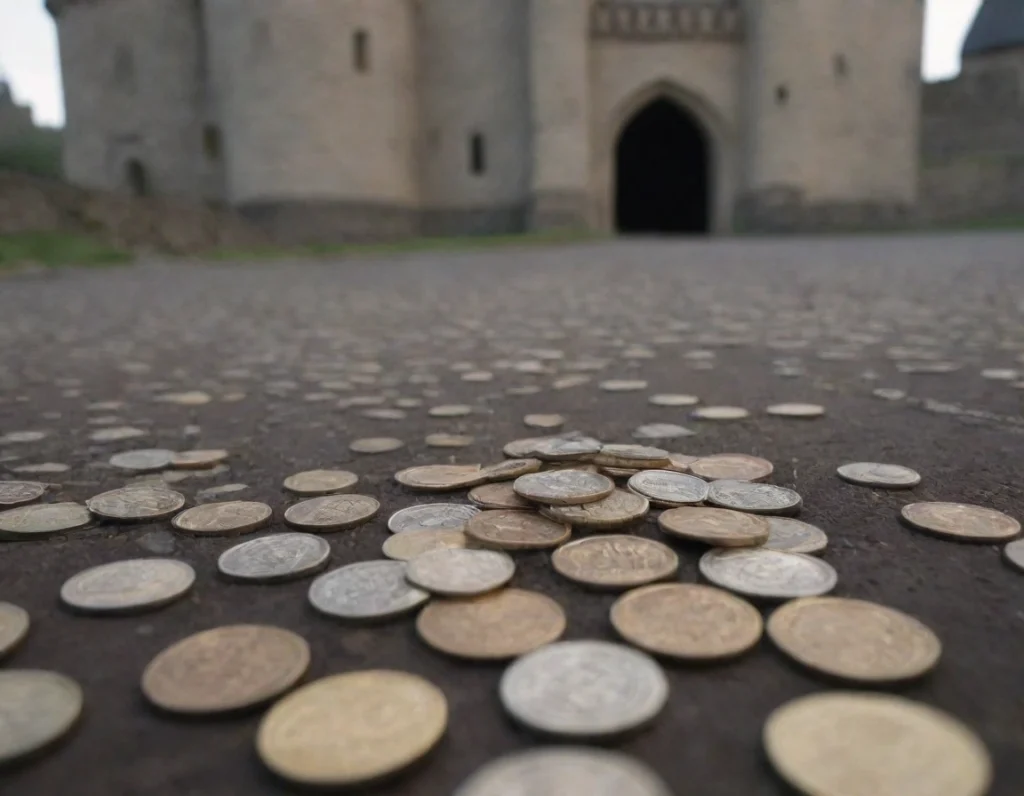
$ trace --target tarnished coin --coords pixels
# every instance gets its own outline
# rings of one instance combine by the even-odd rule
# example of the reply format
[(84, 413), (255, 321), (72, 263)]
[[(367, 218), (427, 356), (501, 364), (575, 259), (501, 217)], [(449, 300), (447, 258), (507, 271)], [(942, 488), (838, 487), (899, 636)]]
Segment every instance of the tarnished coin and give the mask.
[(529, 414), (524, 417), (524, 424), (530, 427), (542, 429), (553, 429), (560, 428), (565, 422), (565, 416), (558, 414)]
[(824, 595), (834, 588), (838, 579), (836, 571), (827, 563), (811, 556), (759, 548), (730, 550), (714, 549), (704, 554), (699, 562), (699, 572), (713, 584), (748, 597), (781, 600)]
[(819, 553), (827, 547), (828, 541), (827, 535), (817, 527), (796, 519), (781, 517), (769, 516), (765, 518), (769, 524), (769, 540), (764, 544), (765, 548), (783, 552), (813, 554)]
[(46, 493), (47, 487), (43, 483), (24, 481), (0, 481), (0, 507), (5, 508), (15, 507), (34, 502), (40, 498)]
[(513, 485), (515, 492), (525, 499), (538, 503), (550, 505), (578, 505), (598, 501), (610, 495), (615, 489), (614, 482), (606, 476), (577, 469), (563, 469), (525, 475), (515, 480)]
[(454, 491), (478, 485), (489, 480), (486, 470), (479, 465), (422, 465), (402, 470), (395, 474), (395, 480), (408, 488), (419, 491), (435, 492)]
[(694, 456), (678, 453), (669, 453), (669, 464), (660, 466), (660, 469), (665, 469), (683, 473), (690, 473), (690, 465), (701, 457)]
[(416, 626), (419, 636), (433, 648), (457, 657), (478, 660), (499, 660), (517, 657), (558, 639), (566, 628), (566, 617), (559, 604), (547, 596), (535, 592), (510, 588), (472, 598), (437, 600), (427, 605), (417, 618)]
[(487, 548), (509, 550), (534, 550), (555, 548), (568, 541), (571, 535), (571, 526), (542, 516), (536, 513), (516, 510), (489, 510), (477, 514), (468, 521), (465, 528), (465, 534), (478, 545)]
[(676, 553), (670, 548), (659, 542), (640, 537), (621, 535), (605, 535), (586, 538), (562, 546), (552, 554), (552, 564), (557, 572), (570, 580), (595, 588), (611, 590), (623, 590), (670, 578), (677, 572), (679, 563)]
[(538, 459), (534, 458), (526, 458), (522, 459), (509, 459), (484, 468), (484, 473), (488, 482), (499, 482), (510, 481), (523, 475), (539, 471), (544, 464)]
[(15, 539), (29, 539), (42, 538), (87, 526), (92, 520), (89, 510), (77, 503), (66, 502), (64, 503), (27, 505), (0, 512), (0, 538)]
[(392, 618), (412, 611), (427, 601), (430, 595), (406, 581), (406, 563), (394, 560), (372, 560), (349, 564), (321, 575), (311, 584), (308, 594), (309, 601), (315, 608), (323, 613), (345, 619), (366, 621)]
[(922, 477), (915, 471), (904, 466), (876, 463), (851, 463), (840, 466), (837, 470), (838, 476), (843, 480), (853, 484), (885, 489), (907, 489), (918, 485)]
[(513, 509), (523, 510), (534, 509), (533, 505), (516, 494), (511, 483), (507, 482), (498, 482), (485, 484), (475, 487), (468, 493), (468, 499), (475, 505), (484, 509)]
[(695, 475), (709, 481), (726, 480), (748, 481), (753, 482), (766, 480), (773, 472), (774, 468), (771, 462), (763, 458), (741, 454), (720, 454), (712, 456), (699, 458), (689, 464), (689, 470)]
[(428, 414), (432, 417), (444, 418), (461, 417), (471, 415), (473, 410), (471, 406), (467, 405), (441, 405), (432, 407), (428, 410)]
[(486, 593), (502, 587), (510, 581), (515, 571), (515, 565), (511, 557), (501, 551), (449, 548), (425, 553), (409, 561), (406, 571), (406, 578), (412, 584), (435, 594), (447, 596), (472, 596)]
[(459, 787), (452, 796), (671, 796), (671, 791), (655, 772), (642, 763), (620, 753), (583, 747), (561, 746), (533, 749), (500, 757), (484, 765)]
[(256, 736), (256, 749), (264, 764), (277, 775), (300, 784), (321, 787), (353, 786), (373, 781), (403, 769), (425, 756), (440, 740), (447, 726), (448, 710), (444, 694), (429, 682), (417, 676), (398, 671), (368, 670), (330, 676), (310, 683), (275, 704), (262, 719)]
[(791, 402), (770, 405), (765, 410), (767, 414), (775, 416), (794, 418), (808, 419), (820, 417), (825, 414), (825, 408), (820, 405), (808, 403)]
[[(602, 445), (599, 440), (588, 437), (571, 437), (567, 438), (556, 437), (536, 440), (530, 449), (531, 455), (543, 461), (583, 461), (591, 459), (600, 452)], [(506, 455), (509, 450), (506, 446)]]
[(802, 505), (802, 498), (798, 493), (790, 489), (773, 485), (732, 480), (718, 480), (709, 484), (708, 502), (719, 507), (758, 514), (775, 514), (786, 515), (798, 513)]
[(505, 710), (517, 721), (541, 733), (570, 738), (598, 738), (619, 735), (652, 721), (662, 709), (667, 701), (669, 689), (667, 680), (659, 665), (647, 655), (622, 645), (600, 641), (565, 641), (546, 645), (518, 659), (506, 669), (500, 681), (499, 694)]
[(260, 625), (235, 625), (214, 628), (189, 636), (165, 649), (150, 662), (143, 673), (141, 683), (142, 691), (149, 701), (163, 710), (183, 714), (204, 715), (236, 711), (269, 702), (292, 688), (301, 680), (310, 663), (310, 647), (301, 636), (282, 628)]
[(697, 434), (692, 430), (676, 424), (664, 423), (653, 423), (643, 425), (634, 430), (632, 436), (637, 439), (644, 440), (658, 440), (673, 439), (691, 436)]
[(442, 433), (435, 433), (426, 435), (424, 442), (428, 447), (447, 448), (459, 448), (466, 447), (474, 443), (474, 436)]
[(477, 507), (463, 504), (449, 503), (431, 503), (411, 506), (400, 510), (391, 515), (388, 521), (388, 528), (393, 534), (420, 530), (463, 530), (467, 522), (480, 511)]
[(1008, 562), (1019, 570), (1024, 571), (1024, 540), (1019, 540), (1009, 543), (1004, 549), (1004, 556)]
[(345, 494), (319, 497), (302, 501), (291, 506), (284, 512), (284, 522), (291, 526), (316, 532), (326, 532), (343, 530), (356, 527), (367, 522), (377, 515), (380, 509), (380, 503), (374, 498), (362, 495)]
[(45, 748), (67, 734), (80, 716), (83, 704), (83, 693), (78, 684), (62, 674), (40, 670), (0, 670), (0, 764), (5, 764), (31, 755)]
[(748, 418), (750, 415), (749, 411), (741, 407), (729, 406), (705, 406), (694, 410), (691, 414), (694, 419), (723, 421), (726, 420), (738, 420)]
[(644, 470), (632, 476), (627, 483), (629, 489), (648, 498), (654, 506), (673, 507), (690, 504), (699, 504), (708, 497), (708, 484), (700, 478), (668, 470)]
[(671, 457), (668, 451), (653, 447), (638, 445), (609, 444), (602, 447), (598, 455), (594, 457), (594, 463), (600, 466), (645, 469), (658, 469), (670, 463)]
[(154, 472), (167, 468), (171, 463), (175, 455), (173, 451), (162, 449), (146, 449), (119, 453), (110, 457), (109, 462), (114, 467), (135, 472)]
[(30, 619), (28, 613), (20, 607), (8, 602), (0, 602), (0, 660), (12, 652), (21, 642), (27, 634), (30, 626)]
[(941, 656), (941, 642), (929, 628), (914, 618), (894, 609), (866, 601), (831, 597), (794, 599), (771, 614), (767, 627), (769, 637), (785, 653), (798, 662), (814, 670), (846, 680), (868, 684), (890, 683), (919, 677), (934, 668)]
[(764, 625), (759, 611), (747, 602), (720, 589), (696, 584), (657, 584), (632, 590), (619, 598), (611, 608), (611, 624), (623, 639), (653, 654), (688, 660), (712, 660), (733, 657), (750, 649), (759, 642)]
[(612, 392), (617, 392), (638, 391), (646, 389), (648, 385), (647, 381), (641, 380), (612, 379), (600, 382), (599, 386), (601, 390)]
[(183, 451), (175, 453), (171, 462), (171, 466), (177, 469), (192, 470), (199, 470), (210, 469), (225, 461), (230, 455), (228, 451), (223, 449), (208, 449), (204, 450), (195, 450)]
[(577, 506), (552, 506), (541, 509), (543, 515), (559, 522), (568, 523), (575, 527), (594, 529), (612, 529), (627, 526), (645, 517), (650, 510), (650, 502), (644, 496), (617, 488), (611, 495), (599, 501)]
[(327, 470), (321, 469), (297, 473), (286, 478), (283, 483), (284, 489), (296, 494), (307, 496), (321, 496), (334, 494), (347, 491), (354, 487), (358, 481), (358, 476), (354, 473), (342, 470)]
[(367, 454), (380, 454), (394, 451), (404, 447), (404, 443), (401, 439), (386, 437), (373, 437), (353, 440), (348, 447), (352, 452)]
[(469, 540), (462, 530), (411, 530), (393, 534), (386, 539), (382, 547), (383, 554), (388, 558), (401, 561), (407, 561), (427, 552), (440, 549), (469, 547)]
[(664, 393), (651, 395), (648, 400), (650, 404), (657, 406), (668, 407), (684, 407), (693, 406), (699, 403), (699, 397), (686, 394), (676, 394)]
[(991, 760), (985, 746), (970, 729), (952, 717), (930, 706), (892, 695), (848, 692), (826, 692), (795, 699), (772, 712), (764, 726), (763, 739), (767, 756), (780, 776), (802, 793), (824, 796), (982, 796), (988, 792), (993, 777)]
[(995, 510), (967, 504), (940, 502), (923, 502), (905, 505), (901, 512), (902, 518), (913, 527), (941, 536), (967, 542), (994, 542), (1010, 540), (1020, 534), (1021, 526), (1016, 519)]
[(203, 504), (189, 508), (174, 517), (171, 524), (178, 530), (192, 534), (205, 536), (245, 534), (266, 526), (270, 521), (273, 513), (271, 507), (264, 503), (249, 501), (228, 501)]
[(666, 534), (719, 547), (748, 547), (762, 545), (768, 540), (770, 532), (767, 520), (760, 516), (724, 509), (698, 507), (672, 508), (658, 516), (659, 527)]
[(235, 580), (265, 583), (293, 580), (321, 570), (327, 565), (330, 555), (330, 546), (323, 538), (314, 535), (301, 533), (278, 533), (250, 540), (230, 548), (219, 556), (217, 566), (221, 574)]
[(183, 495), (170, 489), (145, 485), (137, 485), (105, 492), (86, 501), (86, 506), (93, 514), (106, 519), (124, 521), (160, 520), (172, 517), (184, 507), (186, 501)]
[(61, 588), (60, 597), (64, 604), (77, 611), (91, 613), (128, 613), (153, 609), (167, 605), (186, 595), (192, 588), (196, 575), (192, 567), (182, 561), (158, 558), (146, 558), (118, 561), (93, 567), (78, 573), (66, 581)]

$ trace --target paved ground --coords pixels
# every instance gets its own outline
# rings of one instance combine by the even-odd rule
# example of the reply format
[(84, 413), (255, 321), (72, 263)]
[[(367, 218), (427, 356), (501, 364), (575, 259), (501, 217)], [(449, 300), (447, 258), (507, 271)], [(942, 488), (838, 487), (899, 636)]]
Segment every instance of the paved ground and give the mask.
[[(937, 672), (901, 692), (959, 716), (982, 736), (996, 761), (996, 796), (1019, 794), (1024, 777), (1024, 575), (1009, 570), (996, 547), (956, 545), (907, 530), (895, 518), (910, 499), (966, 501), (1024, 516), (1019, 468), (1024, 445), (1023, 390), (981, 377), (982, 368), (1024, 366), (1024, 236), (967, 236), (688, 244), (628, 242), (546, 249), (317, 264), (156, 266), (0, 280), (0, 431), (50, 430), (42, 442), (0, 446), (6, 468), (42, 462), (67, 463), (71, 471), (43, 478), (63, 484), (63, 496), (80, 500), (125, 481), (104, 464), (112, 452), (138, 447), (224, 447), (233, 451), (230, 474), (180, 483), (186, 494), (221, 483), (245, 483), (248, 495), (283, 510), (288, 501), (279, 484), (290, 472), (339, 465), (360, 473), (363, 492), (381, 498), (386, 514), (420, 500), (390, 480), (399, 467), (449, 458), (422, 443), (426, 432), (456, 430), (477, 436), (477, 443), (454, 454), (455, 462), (495, 462), (505, 441), (536, 434), (521, 423), (527, 412), (562, 412), (575, 427), (610, 441), (627, 441), (638, 424), (654, 421), (690, 423), (700, 434), (667, 447), (691, 453), (749, 452), (775, 461), (775, 483), (798, 488), (805, 500), (803, 517), (831, 534), (826, 558), (840, 571), (839, 594), (876, 600), (919, 616), (940, 635), (946, 650)], [(145, 794), (152, 796), (272, 794), (289, 790), (263, 772), (252, 747), (258, 716), (186, 723), (156, 715), (143, 704), (137, 681), (147, 661), (168, 644), (199, 629), (241, 621), (276, 623), (302, 633), (313, 646), (312, 677), (359, 668), (392, 667), (423, 674), (444, 689), (452, 708), (448, 736), (424, 764), (374, 794), (445, 795), (486, 760), (536, 742), (502, 716), (495, 690), (502, 668), (461, 664), (432, 652), (416, 639), (411, 619), (371, 628), (347, 628), (315, 614), (305, 603), (306, 582), (264, 587), (228, 585), (215, 578), (215, 556), (232, 542), (173, 537), (175, 553), (198, 569), (194, 596), (155, 614), (119, 619), (73, 618), (56, 604), (60, 583), (85, 566), (145, 553), (169, 542), (165, 524), (122, 528), (99, 527), (57, 540), (0, 548), (0, 597), (28, 608), (35, 623), (30, 637), (5, 665), (59, 669), (83, 684), (88, 709), (75, 735), (49, 756), (0, 775), (0, 790), (8, 796)], [(653, 765), (678, 794), (766, 796), (787, 793), (764, 761), (759, 740), (762, 721), (777, 705), (831, 685), (793, 668), (767, 644), (732, 665), (698, 669), (668, 665), (672, 702), (653, 727), (618, 747)], [(614, 597), (588, 593), (556, 577), (543, 554), (520, 555), (516, 584), (555, 596), (569, 615), (568, 638), (613, 638), (606, 614)], [(756, 413), (748, 422), (691, 423), (681, 411), (649, 406), (644, 392), (613, 395), (596, 389), (598, 379), (646, 377), (652, 392), (693, 392), (708, 402), (743, 405)], [(338, 399), (365, 395), (425, 397), (426, 405), (466, 401), (479, 409), (469, 419), (435, 420), (415, 408), (404, 421), (378, 421), (336, 408)], [(925, 480), (910, 496), (847, 486), (833, 475), (837, 464), (857, 460), (891, 461), (919, 469)], [(584, 355), (609, 360), (590, 385), (551, 390), (555, 375), (524, 373), (509, 365), (538, 359), (534, 349), (560, 349), (565, 359), (547, 362), (562, 374)], [(387, 534), (382, 519), (354, 531), (330, 535), (334, 565), (376, 557)], [(886, 349), (905, 345), (961, 365), (949, 375), (901, 375)], [(151, 431), (143, 440), (100, 446), (87, 438), (104, 414)], [(811, 423), (766, 417), (759, 410), (778, 399), (826, 404), (829, 416)], [(346, 449), (351, 438), (378, 435), (401, 436), (407, 448), (381, 456), (357, 456)], [(204, 390), (215, 400), (197, 408), (157, 402), (157, 395)], [(450, 366), (463, 361), (496, 373), (491, 383), (467, 384)], [(773, 373), (777, 359), (800, 360), (807, 375), (786, 379)], [(695, 581), (698, 548), (680, 547), (683, 580)], [(908, 399), (887, 402), (870, 394), (877, 386), (907, 389)], [(508, 396), (506, 389), (527, 384), (544, 387), (534, 395)], [(89, 410), (89, 403), (125, 400), (122, 410)], [(628, 358), (634, 345), (653, 348), (654, 358)], [(695, 349), (715, 352), (713, 361), (687, 356)]]

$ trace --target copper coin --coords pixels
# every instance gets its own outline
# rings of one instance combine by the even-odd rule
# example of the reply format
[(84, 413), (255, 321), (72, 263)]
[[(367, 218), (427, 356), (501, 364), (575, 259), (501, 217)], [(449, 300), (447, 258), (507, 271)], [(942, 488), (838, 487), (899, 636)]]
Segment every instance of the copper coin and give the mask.
[(284, 514), (284, 522), (291, 526), (314, 532), (329, 532), (354, 528), (371, 520), (380, 511), (380, 503), (374, 498), (361, 495), (344, 494), (319, 497), (301, 501), (288, 508)]
[(554, 521), (535, 513), (513, 510), (493, 510), (482, 512), (469, 519), (465, 528), (466, 535), (481, 546), (491, 548), (509, 550), (536, 550), (553, 548), (565, 543), (570, 537), (572, 528), (568, 524)]
[(413, 490), (429, 492), (454, 491), (474, 486), (489, 480), (486, 470), (479, 465), (424, 465), (405, 469), (395, 474), (395, 481)]
[(484, 509), (532, 510), (535, 506), (516, 494), (511, 483), (505, 482), (483, 484), (473, 488), (468, 494), (468, 499), (475, 505)]
[(383, 554), (390, 559), (402, 561), (408, 561), (420, 555), (435, 550), (453, 548), (464, 548), (469, 546), (469, 540), (463, 530), (451, 529), (434, 530), (433, 529), (407, 531), (390, 535), (385, 541), (382, 547)]
[(731, 510), (699, 507), (684, 507), (667, 510), (658, 517), (659, 528), (666, 534), (719, 547), (746, 547), (762, 545), (769, 539), (770, 530), (768, 522), (764, 517)]
[(599, 501), (578, 506), (552, 506), (542, 509), (542, 514), (551, 519), (577, 527), (597, 530), (621, 528), (643, 519), (649, 513), (650, 503), (647, 498), (626, 490), (616, 489), (611, 495)]
[(269, 524), (273, 513), (271, 507), (263, 503), (250, 501), (230, 501), (209, 503), (192, 507), (175, 516), (171, 524), (178, 530), (199, 536), (240, 535), (257, 530)]
[(670, 578), (678, 571), (679, 562), (676, 553), (662, 543), (640, 537), (621, 535), (607, 535), (586, 538), (561, 546), (552, 555), (552, 564), (558, 573), (571, 580), (594, 588), (612, 590), (623, 590)]
[(770, 477), (773, 472), (774, 468), (771, 462), (762, 458), (741, 454), (721, 454), (697, 459), (689, 464), (689, 470), (695, 475), (709, 481), (728, 479), (742, 481), (761, 481)]
[(923, 502), (905, 505), (901, 512), (902, 518), (913, 527), (941, 536), (967, 542), (977, 542), (981, 543), (1006, 541), (1020, 535), (1021, 525), (1016, 519), (995, 510), (967, 504), (940, 502)]

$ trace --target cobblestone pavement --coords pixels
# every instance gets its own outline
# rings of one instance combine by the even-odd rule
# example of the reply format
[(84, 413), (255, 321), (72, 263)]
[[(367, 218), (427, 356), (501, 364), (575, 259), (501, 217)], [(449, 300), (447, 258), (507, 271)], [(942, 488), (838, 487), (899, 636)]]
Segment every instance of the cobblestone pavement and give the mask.
[[(394, 471), (418, 462), (497, 462), (505, 441), (543, 434), (522, 424), (528, 413), (562, 413), (570, 428), (622, 443), (644, 422), (680, 422), (699, 433), (662, 446), (688, 453), (745, 452), (773, 460), (775, 483), (797, 489), (805, 498), (802, 518), (823, 528), (832, 540), (824, 556), (840, 572), (837, 592), (903, 609), (933, 627), (945, 646), (939, 669), (899, 693), (944, 709), (974, 728), (994, 756), (996, 796), (1018, 794), (1024, 777), (1024, 576), (1005, 565), (996, 546), (955, 544), (912, 531), (897, 521), (900, 506), (913, 500), (963, 500), (1024, 517), (1019, 467), (1024, 449), (1023, 390), (982, 370), (1024, 368), (1024, 235), (693, 242), (624, 241), (555, 248), (421, 255), (333, 263), (179, 264), (0, 278), (0, 433), (44, 430), (42, 441), (0, 444), (0, 468), (58, 462), (67, 472), (30, 476), (62, 485), (61, 499), (81, 500), (127, 481), (106, 463), (112, 453), (135, 448), (227, 448), (230, 471), (192, 477), (173, 486), (188, 495), (225, 483), (247, 484), (236, 496), (287, 507), (282, 478), (305, 469), (336, 466), (358, 472), (361, 492), (381, 499), (383, 514), (370, 525), (329, 535), (333, 565), (379, 557), (389, 513), (423, 499), (393, 483)], [(361, 668), (396, 668), (421, 674), (445, 690), (452, 716), (445, 740), (422, 764), (372, 793), (445, 795), (488, 759), (538, 742), (504, 717), (495, 691), (503, 667), (454, 662), (421, 644), (409, 619), (369, 627), (340, 625), (314, 613), (304, 599), (309, 580), (270, 586), (232, 585), (216, 578), (215, 558), (232, 540), (184, 538), (159, 524), (97, 527), (49, 540), (0, 547), (0, 597), (30, 611), (34, 629), (5, 666), (61, 670), (83, 684), (87, 709), (74, 735), (44, 758), (0, 774), (0, 790), (8, 796), (144, 794), (149, 796), (282, 793), (290, 789), (265, 773), (252, 748), (258, 713), (214, 721), (183, 721), (155, 714), (144, 703), (137, 684), (146, 662), (171, 642), (202, 629), (238, 622), (273, 623), (299, 631), (313, 647), (310, 677)], [(650, 729), (615, 745), (653, 766), (678, 794), (769, 796), (787, 792), (765, 762), (759, 735), (767, 714), (791, 698), (835, 686), (792, 666), (766, 642), (731, 665), (697, 668), (668, 664), (670, 704)], [(156, 552), (191, 562), (200, 577), (190, 598), (153, 613), (124, 618), (81, 618), (58, 607), (61, 582), (89, 565)], [(544, 553), (517, 554), (516, 584), (557, 598), (569, 615), (567, 638), (615, 638), (607, 617), (614, 595), (590, 593), (557, 577)], [(874, 491), (842, 483), (834, 468), (848, 461), (882, 461), (911, 466), (925, 478), (912, 493)], [(646, 397), (657, 392), (693, 393), (705, 403), (746, 406), (753, 417), (730, 423), (690, 420), (686, 409), (651, 406)], [(403, 420), (369, 419), (351, 398), (422, 398)], [(821, 403), (829, 414), (812, 422), (765, 416), (764, 407), (778, 400)], [(349, 452), (352, 438), (398, 436), (406, 447), (373, 457)], [(433, 431), (474, 435), (474, 445), (454, 451), (427, 448), (423, 437)], [(144, 429), (147, 435), (120, 443), (94, 443), (91, 432), (121, 425)], [(700, 548), (678, 545), (682, 581), (696, 581)], [(645, 378), (646, 392), (603, 393), (599, 380)], [(469, 403), (475, 412), (463, 418), (429, 418), (428, 406)], [(900, 372), (940, 360), (958, 367), (945, 375)], [(589, 374), (589, 383), (553, 390), (556, 378)], [(492, 371), (492, 381), (464, 382), (468, 369)], [(894, 401), (873, 396), (876, 387), (906, 391)], [(541, 388), (532, 394), (508, 394), (526, 384)], [(650, 521), (640, 533), (659, 537)]]

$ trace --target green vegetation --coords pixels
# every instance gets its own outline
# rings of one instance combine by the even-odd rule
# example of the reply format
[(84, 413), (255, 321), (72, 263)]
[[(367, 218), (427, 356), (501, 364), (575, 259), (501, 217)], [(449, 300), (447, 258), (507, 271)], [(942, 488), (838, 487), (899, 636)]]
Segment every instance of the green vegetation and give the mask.
[(62, 172), (61, 159), (61, 130), (46, 128), (39, 128), (34, 132), (20, 139), (0, 145), (0, 170), (9, 170), (44, 177), (59, 178)]
[(49, 232), (30, 232), (16, 234), (0, 235), (0, 269), (34, 264), (47, 266), (80, 265), (101, 266), (127, 263), (132, 260), (131, 254), (108, 246), (83, 235)]

